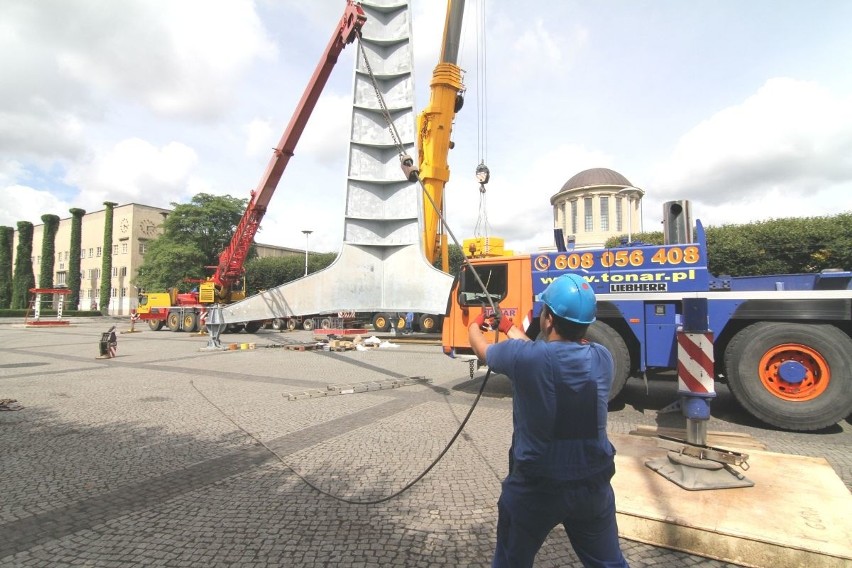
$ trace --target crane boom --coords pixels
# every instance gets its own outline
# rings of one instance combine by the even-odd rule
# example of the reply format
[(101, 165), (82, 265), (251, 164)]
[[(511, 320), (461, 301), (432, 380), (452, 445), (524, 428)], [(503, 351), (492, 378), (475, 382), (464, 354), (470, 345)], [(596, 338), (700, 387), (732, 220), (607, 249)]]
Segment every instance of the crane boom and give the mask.
[(452, 144), (450, 139), (453, 121), (463, 102), (461, 94), (464, 88), (461, 70), (457, 64), (463, 14), (465, 4), (464, 0), (448, 0), (441, 56), (440, 61), (433, 72), (429, 105), (417, 116), (417, 144), (420, 178), (427, 196), (424, 200), (423, 217), (423, 240), (424, 254), (431, 264), (438, 258), (442, 258), (442, 270), (449, 272), (446, 235), (441, 232), (440, 218), (444, 211), (444, 188), (449, 179), (448, 154)]
[(313, 110), (339, 55), (346, 45), (354, 41), (366, 21), (366, 16), (362, 8), (352, 0), (347, 0), (346, 8), (296, 108), (286, 129), (274, 151), (265, 172), (256, 189), (252, 191), (248, 205), (227, 248), (220, 255), (216, 271), (211, 278), (220, 297), (227, 298), (232, 285), (241, 279), (248, 252), (274, 192)]

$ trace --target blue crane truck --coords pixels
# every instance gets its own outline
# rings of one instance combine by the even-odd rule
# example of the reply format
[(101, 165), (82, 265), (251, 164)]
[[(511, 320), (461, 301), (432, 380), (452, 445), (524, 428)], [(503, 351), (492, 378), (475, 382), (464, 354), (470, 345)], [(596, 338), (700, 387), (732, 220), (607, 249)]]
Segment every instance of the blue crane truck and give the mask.
[[(734, 277), (712, 275), (708, 270), (705, 230), (699, 221), (674, 219), (666, 230), (667, 245), (628, 244), (622, 247), (568, 250), (470, 260), (496, 306), (531, 337), (536, 337), (541, 304), (535, 299), (555, 277), (571, 272), (580, 274), (591, 284), (598, 298), (597, 321), (589, 328), (588, 338), (606, 346), (612, 354), (616, 365), (611, 397), (617, 396), (630, 376), (641, 376), (649, 369), (678, 369), (678, 331), (683, 329), (684, 299), (699, 298), (706, 299), (707, 320), (712, 339), (711, 379), (725, 381), (739, 404), (759, 420), (782, 429), (801, 431), (820, 430), (847, 418), (852, 412), (852, 271), (837, 269), (816, 273)], [(484, 310), (489, 311), (489, 301), (465, 265), (454, 285), (443, 330), (442, 347), (447, 355), (470, 353), (466, 326)], [(665, 205), (675, 211), (684, 210), (684, 202), (670, 202)]]

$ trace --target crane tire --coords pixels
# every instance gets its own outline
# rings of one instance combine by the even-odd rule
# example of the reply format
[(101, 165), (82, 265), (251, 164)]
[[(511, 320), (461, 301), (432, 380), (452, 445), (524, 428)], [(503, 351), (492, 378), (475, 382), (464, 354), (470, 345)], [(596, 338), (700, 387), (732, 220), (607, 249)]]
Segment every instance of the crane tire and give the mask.
[(728, 344), (724, 354), (725, 370), (731, 392), (740, 405), (753, 416), (766, 423), (785, 430), (798, 431), (812, 431), (829, 427), (846, 418), (852, 413), (852, 338), (833, 325), (825, 323), (760, 322), (747, 326), (737, 333)]
[(390, 319), (387, 313), (378, 313), (373, 316), (372, 321), (373, 327), (376, 332), (387, 332), (390, 328)]
[(180, 331), (181, 317), (178, 311), (173, 311), (168, 313), (166, 324), (171, 332), (176, 332)]
[(193, 332), (197, 331), (198, 327), (198, 315), (195, 313), (189, 312), (182, 315), (182, 327), (183, 331), (189, 332)]
[(586, 335), (588, 341), (600, 344), (606, 348), (612, 356), (614, 365), (613, 381), (610, 389), (609, 400), (613, 400), (621, 391), (625, 385), (630, 373), (631, 365), (629, 350), (624, 340), (616, 330), (602, 321), (598, 320), (589, 326)]
[(244, 328), (246, 333), (256, 333), (262, 326), (262, 321), (249, 321), (251, 322), (246, 322)]
[(431, 333), (436, 332), (440, 329), (441, 321), (440, 316), (432, 314), (420, 314), (418, 321), (418, 326), (420, 331), (426, 333)]
[(159, 331), (164, 325), (164, 324), (163, 320), (148, 320), (148, 326), (151, 331)]

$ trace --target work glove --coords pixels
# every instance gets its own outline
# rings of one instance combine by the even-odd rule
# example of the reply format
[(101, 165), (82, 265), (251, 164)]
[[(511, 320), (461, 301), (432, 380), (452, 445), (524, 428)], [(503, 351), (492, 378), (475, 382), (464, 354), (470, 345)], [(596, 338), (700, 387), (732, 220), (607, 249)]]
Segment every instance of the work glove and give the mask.
[(495, 315), (494, 320), (492, 324), (492, 328), (496, 325), (497, 329), (502, 333), (508, 336), (509, 331), (511, 330), (513, 326), (512, 321), (508, 317), (500, 315)]
[(482, 329), (487, 327), (485, 313), (483, 312), (484, 313), (480, 313), (474, 321), (477, 324), (478, 328)]

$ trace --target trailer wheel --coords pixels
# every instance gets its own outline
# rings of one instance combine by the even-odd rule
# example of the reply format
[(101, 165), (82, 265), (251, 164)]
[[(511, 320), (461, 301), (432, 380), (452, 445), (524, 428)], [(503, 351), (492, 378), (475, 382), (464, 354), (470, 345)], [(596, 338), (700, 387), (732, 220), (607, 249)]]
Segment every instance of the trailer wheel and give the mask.
[(846, 418), (852, 409), (852, 340), (842, 331), (830, 324), (807, 324), (776, 322), (764, 322), (750, 325), (736, 334), (725, 350), (725, 367), (731, 392), (744, 409), (765, 423), (787, 430), (810, 431), (828, 427)]
[(320, 323), (320, 328), (323, 329), (331, 329), (332, 327), (332, 322), (330, 318), (323, 318)]
[(185, 313), (182, 318), (182, 329), (187, 332), (193, 332), (197, 331), (198, 323), (198, 318), (197, 314), (193, 313)]
[(308, 331), (312, 331), (314, 328), (314, 323), (313, 319), (309, 318), (305, 318), (302, 323), (302, 326), (304, 330)]
[(588, 329), (586, 335), (586, 339), (592, 342), (600, 344), (607, 348), (613, 358), (614, 366), (613, 380), (609, 395), (609, 400), (613, 400), (621, 391), (625, 385), (631, 368), (629, 351), (624, 340), (612, 327), (605, 323), (598, 320), (593, 323)]
[(432, 314), (421, 314), (418, 321), (419, 330), (425, 333), (429, 333), (436, 332), (440, 327), (440, 317)]
[(180, 315), (177, 311), (173, 311), (168, 313), (166, 324), (171, 332), (175, 332), (180, 331), (180, 327), (181, 319)]
[(159, 331), (164, 325), (164, 324), (163, 320), (148, 320), (147, 324), (148, 324), (149, 329), (152, 331)]
[(272, 321), (271, 325), (272, 329), (276, 331), (280, 331), (284, 329), (285, 325), (283, 320), (279, 318), (274, 318)]
[(287, 321), (286, 326), (288, 330), (293, 331), (295, 330), (297, 326), (297, 322), (295, 318), (289, 318)]
[(246, 333), (256, 333), (260, 329), (262, 325), (262, 321), (253, 321), (249, 322), (246, 322), (244, 328)]
[(384, 313), (376, 313), (372, 319), (372, 323), (373, 327), (376, 332), (387, 332), (390, 327), (390, 320), (388, 314)]

